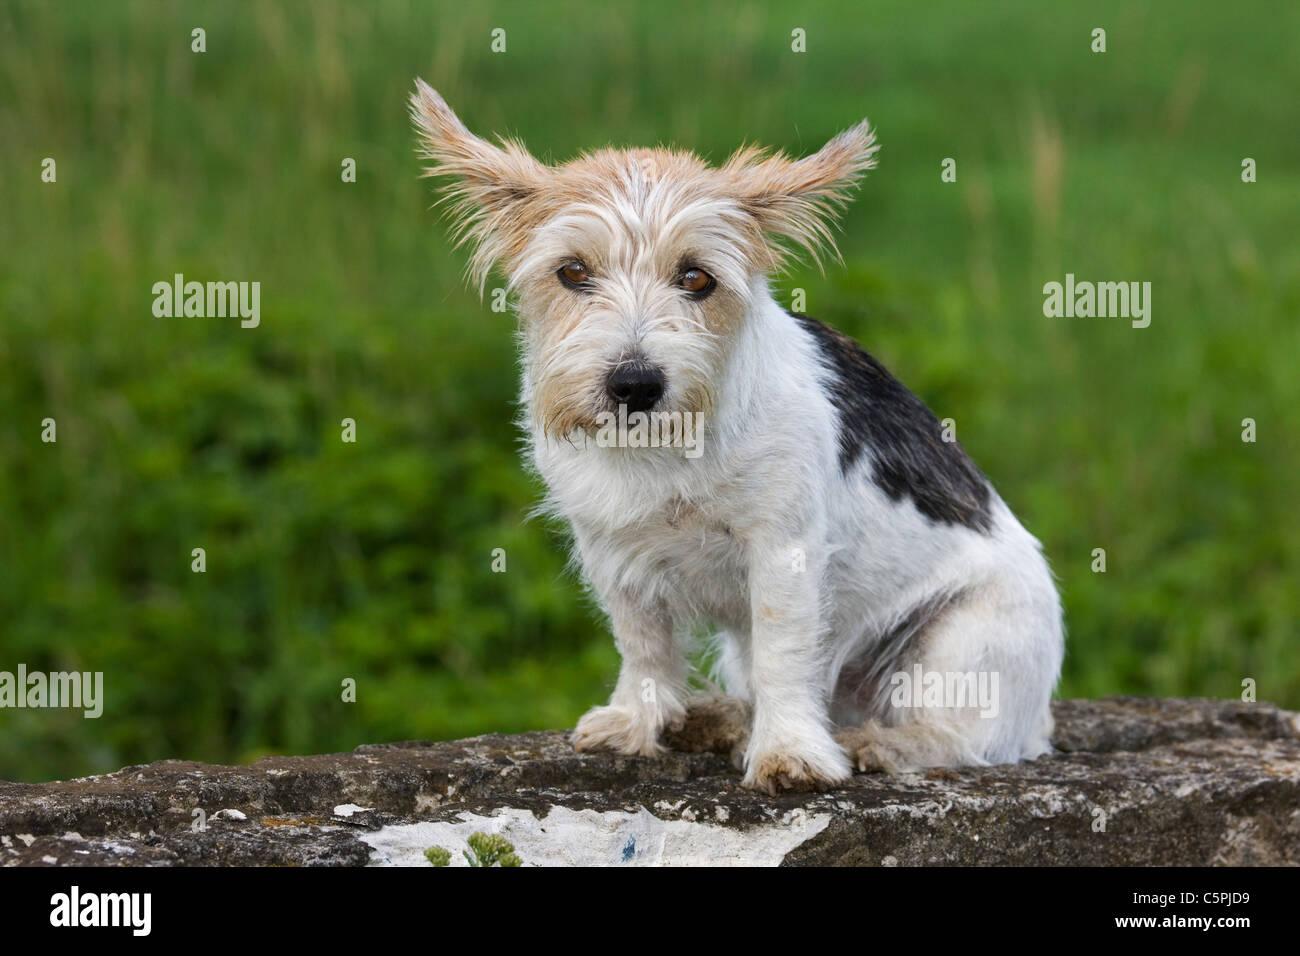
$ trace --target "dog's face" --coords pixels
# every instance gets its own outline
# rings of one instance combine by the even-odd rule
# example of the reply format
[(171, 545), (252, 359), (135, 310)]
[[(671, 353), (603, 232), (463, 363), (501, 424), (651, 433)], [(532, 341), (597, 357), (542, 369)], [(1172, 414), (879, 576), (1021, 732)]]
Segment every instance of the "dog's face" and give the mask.
[(548, 436), (564, 438), (597, 428), (597, 417), (626, 405), (628, 411), (708, 412), (716, 402), (732, 344), (748, 312), (754, 281), (779, 267), (789, 252), (832, 249), (830, 222), (858, 175), (874, 166), (875, 140), (865, 121), (837, 136), (816, 154), (797, 160), (743, 148), (718, 169), (691, 154), (660, 149), (602, 150), (557, 166), (543, 165), (512, 140), (495, 146), (471, 134), (435, 91), (419, 80), (410, 103), (430, 175), (455, 178), (448, 190), (459, 239), (474, 246), (469, 270), (481, 289), (494, 265), (504, 272), (522, 318), (525, 343), (525, 397), (534, 421)]

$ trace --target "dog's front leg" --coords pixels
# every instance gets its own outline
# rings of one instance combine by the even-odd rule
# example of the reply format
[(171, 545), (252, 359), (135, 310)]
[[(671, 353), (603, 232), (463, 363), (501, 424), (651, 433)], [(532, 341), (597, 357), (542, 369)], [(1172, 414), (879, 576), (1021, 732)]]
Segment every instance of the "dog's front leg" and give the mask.
[(686, 676), (686, 662), (675, 641), (671, 617), (661, 605), (647, 605), (620, 591), (613, 591), (606, 599), (616, 643), (622, 657), (620, 673), (609, 704), (592, 708), (579, 721), (573, 735), (573, 745), (580, 751), (602, 749), (624, 754), (657, 755), (666, 751), (660, 737), (665, 727), (680, 725), (685, 715), (682, 690)]
[(752, 559), (750, 572), (752, 656), (751, 685), (754, 721), (751, 739), (745, 755), (745, 785), (774, 793), (779, 789), (822, 789), (850, 778), (850, 762), (829, 731), (821, 642), (824, 630), (820, 597), (822, 566), (801, 544), (762, 549)]

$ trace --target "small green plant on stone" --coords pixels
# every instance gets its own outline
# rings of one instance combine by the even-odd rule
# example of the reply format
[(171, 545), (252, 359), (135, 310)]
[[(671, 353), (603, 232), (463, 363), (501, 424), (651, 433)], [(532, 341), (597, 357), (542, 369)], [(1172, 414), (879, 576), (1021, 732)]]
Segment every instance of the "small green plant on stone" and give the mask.
[(504, 867), (521, 867), (521, 860), (514, 851), (514, 845), (497, 833), (491, 835), (476, 831), (467, 839), (473, 855), (465, 851), (465, 855), (471, 866), (486, 867), (497, 865)]
[[(500, 835), (475, 832), (468, 837), (469, 851), (461, 851), (471, 867), (490, 867), (496, 865), (502, 867), (520, 867), (523, 863), (516, 853), (513, 844)], [(425, 850), (425, 856), (434, 867), (443, 867), (449, 865), (451, 855), (449, 851), (441, 847), (434, 846)]]
[(425, 849), (424, 854), (433, 867), (444, 867), (449, 865), (451, 855), (449, 851), (441, 847), (435, 846)]

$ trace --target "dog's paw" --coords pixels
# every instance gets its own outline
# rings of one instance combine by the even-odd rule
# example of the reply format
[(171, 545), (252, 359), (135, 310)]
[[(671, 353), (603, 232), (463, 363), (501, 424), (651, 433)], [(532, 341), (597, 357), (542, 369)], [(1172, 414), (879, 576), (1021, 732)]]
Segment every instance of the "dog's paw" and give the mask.
[(891, 774), (911, 772), (917, 769), (908, 755), (902, 752), (896, 744), (864, 734), (860, 729), (842, 734), (838, 738), (848, 754), (852, 763), (858, 772), (867, 773), (881, 772)]
[(851, 767), (841, 757), (840, 761), (811, 759), (792, 752), (778, 750), (758, 755), (750, 759), (748, 772), (742, 782), (744, 786), (765, 791), (774, 796), (781, 790), (825, 790), (843, 783), (851, 777)]
[(749, 741), (751, 717), (749, 705), (740, 699), (719, 693), (692, 696), (685, 703), (685, 716), (679, 725), (666, 728), (664, 741), (674, 750), (691, 753), (714, 753), (729, 757), (738, 768), (743, 767), (743, 755)]
[(866, 773), (879, 772), (894, 774), (913, 772), (932, 767), (978, 765), (987, 763), (970, 751), (958, 734), (945, 728), (918, 724), (887, 728), (872, 721), (862, 726), (843, 730), (835, 739), (845, 751), (858, 771)]
[(611, 705), (594, 707), (581, 718), (572, 734), (571, 741), (577, 751), (608, 751), (625, 755), (660, 756), (666, 749), (659, 740), (659, 728), (647, 713)]

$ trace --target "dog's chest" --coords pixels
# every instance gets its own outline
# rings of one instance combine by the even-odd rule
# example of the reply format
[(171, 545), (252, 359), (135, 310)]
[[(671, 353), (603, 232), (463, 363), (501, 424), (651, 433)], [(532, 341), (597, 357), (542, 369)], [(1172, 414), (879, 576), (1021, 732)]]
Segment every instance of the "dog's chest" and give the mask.
[[(592, 550), (604, 560), (610, 560), (624, 573), (624, 579), (650, 592), (669, 597), (677, 611), (718, 620), (733, 626), (747, 626), (749, 613), (747, 551), (728, 516), (679, 497), (673, 497), (649, 514), (642, 514), (635, 522), (596, 531), (598, 546)], [(589, 573), (603, 570), (588, 568)]]
[(702, 615), (738, 624), (749, 622), (747, 551), (728, 516), (716, 513), (688, 501), (674, 498), (663, 510), (658, 531), (662, 556), (660, 573), (669, 579), (675, 589)]
[(712, 513), (696, 503), (674, 497), (663, 509), (658, 521), (660, 534), (666, 543), (678, 556), (680, 563), (694, 565), (701, 562), (708, 569), (719, 563), (730, 564), (740, 559), (741, 549), (728, 515)]
[(752, 506), (743, 496), (747, 483), (733, 472), (687, 460), (669, 465), (657, 459), (637, 463), (634, 458), (581, 455), (539, 445), (538, 466), (550, 489), (550, 505), (575, 528), (586, 573), (594, 584), (629, 588), (669, 599), (676, 611), (747, 627), (749, 610), (745, 523), (753, 521)]

